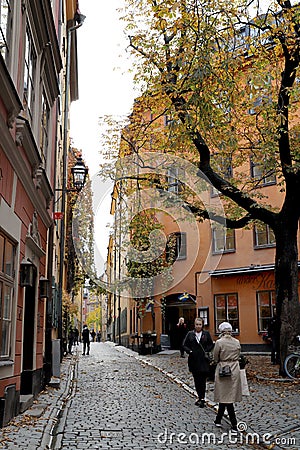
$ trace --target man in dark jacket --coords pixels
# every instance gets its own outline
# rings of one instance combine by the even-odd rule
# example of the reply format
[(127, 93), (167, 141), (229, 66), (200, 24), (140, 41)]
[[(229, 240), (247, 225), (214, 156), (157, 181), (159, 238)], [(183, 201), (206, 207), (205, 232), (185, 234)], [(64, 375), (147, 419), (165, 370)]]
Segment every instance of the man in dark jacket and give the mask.
[(276, 312), (275, 311), (273, 317), (269, 320), (268, 327), (268, 336), (271, 340), (272, 349), (271, 354), (271, 361), (273, 365), (281, 363), (280, 362), (280, 357), (279, 352), (280, 344), (279, 346), (280, 332), (280, 322), (278, 317), (277, 316)]
[(82, 353), (84, 356), (87, 349), (87, 353), (85, 354), (89, 355), (90, 347), (90, 333), (86, 324), (85, 326), (84, 324), (82, 334), (83, 349), (83, 353)]
[(177, 337), (178, 341), (177, 344), (180, 350), (180, 353), (181, 357), (184, 357), (184, 353), (183, 344), (185, 337), (188, 331), (187, 326), (184, 322), (184, 318), (182, 317), (180, 317), (178, 322), (176, 326)]
[(203, 331), (203, 320), (200, 318), (195, 318), (195, 329), (188, 332), (183, 343), (183, 347), (188, 355), (188, 367), (194, 378), (195, 388), (198, 395), (198, 399), (196, 405), (201, 407), (205, 407), (205, 398), (206, 382), (209, 372), (209, 361), (205, 356), (205, 352), (208, 352), (212, 350), (214, 345), (211, 337), (208, 331)]

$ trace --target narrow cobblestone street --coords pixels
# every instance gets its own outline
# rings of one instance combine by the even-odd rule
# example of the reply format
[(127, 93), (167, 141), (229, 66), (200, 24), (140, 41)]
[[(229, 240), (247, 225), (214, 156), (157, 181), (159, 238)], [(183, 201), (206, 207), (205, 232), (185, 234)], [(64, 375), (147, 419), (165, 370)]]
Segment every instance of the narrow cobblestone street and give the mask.
[[(48, 449), (128, 449), (132, 450), (143, 449), (232, 449), (271, 448), (296, 450), (300, 448), (299, 393), (298, 384), (288, 388), (285, 383), (273, 385), (260, 383), (250, 384), (251, 396), (245, 398), (237, 407), (237, 414), (241, 428), (249, 427), (244, 433), (230, 434), (228, 422), (223, 421), (223, 428), (217, 430), (213, 423), (215, 415), (213, 401), (213, 385), (209, 382), (207, 395), (208, 405), (202, 409), (195, 406), (195, 396), (192, 379), (187, 370), (187, 359), (180, 358), (177, 352), (145, 356), (140, 356), (128, 349), (109, 343), (92, 343), (90, 356), (82, 356), (80, 346), (75, 349), (74, 356), (65, 358), (62, 367), (62, 380), (60, 389), (49, 388), (41, 394), (31, 409), (24, 414), (19, 416), (0, 432), (0, 448), (18, 450), (26, 448), (43, 450)], [(279, 431), (283, 433), (274, 446), (270, 447), (273, 437)], [(257, 431), (261, 436), (253, 434)]]

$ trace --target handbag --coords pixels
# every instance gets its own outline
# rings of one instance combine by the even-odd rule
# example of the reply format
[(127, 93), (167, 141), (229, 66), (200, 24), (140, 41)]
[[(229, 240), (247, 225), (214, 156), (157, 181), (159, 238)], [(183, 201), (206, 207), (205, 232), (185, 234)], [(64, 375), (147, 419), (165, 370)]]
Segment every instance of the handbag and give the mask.
[(226, 377), (231, 376), (232, 372), (231, 371), (231, 367), (229, 365), (225, 365), (225, 366), (219, 368), (219, 376), (222, 377)]
[(208, 364), (213, 364), (214, 361), (213, 354), (212, 352), (205, 352), (205, 356), (204, 354), (206, 360), (210, 363)]
[(213, 365), (214, 361), (213, 353), (210, 351), (205, 351), (201, 343), (199, 342), (200, 345), (204, 353), (204, 358), (208, 361), (210, 365)]

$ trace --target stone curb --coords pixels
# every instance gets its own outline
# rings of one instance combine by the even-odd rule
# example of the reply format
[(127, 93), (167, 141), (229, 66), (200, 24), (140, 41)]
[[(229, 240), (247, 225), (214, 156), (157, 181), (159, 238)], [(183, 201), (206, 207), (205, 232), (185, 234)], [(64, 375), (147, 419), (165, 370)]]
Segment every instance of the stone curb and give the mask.
[(61, 420), (60, 416), (65, 407), (67, 399), (72, 388), (72, 376), (73, 368), (76, 363), (78, 359), (76, 355), (72, 355), (72, 357), (63, 361), (66, 366), (65, 375), (65, 379), (60, 381), (60, 386), (62, 387), (62, 391), (58, 398), (52, 403), (48, 409), (48, 419), (47, 424), (44, 428), (42, 433), (42, 437), (41, 444), (36, 450), (41, 450), (57, 448), (55, 444), (57, 429), (60, 428)]

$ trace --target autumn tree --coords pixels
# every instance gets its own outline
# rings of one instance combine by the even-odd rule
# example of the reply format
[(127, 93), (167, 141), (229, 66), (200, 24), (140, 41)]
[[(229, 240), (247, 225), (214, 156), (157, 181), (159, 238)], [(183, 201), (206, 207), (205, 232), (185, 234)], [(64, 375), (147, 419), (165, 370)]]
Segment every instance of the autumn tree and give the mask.
[[(136, 142), (154, 142), (144, 136), (151, 129), (150, 125), (163, 114), (170, 118), (169, 134), (161, 140), (158, 135), (154, 136), (156, 148), (173, 152), (196, 163), (199, 169), (199, 178), (206, 177), (220, 194), (224, 204), (226, 223), (228, 228), (242, 228), (256, 221), (267, 225), (273, 230), (276, 240), (275, 281), (277, 312), (281, 319), (281, 359), (285, 357), (288, 345), (299, 331), (298, 266), (297, 236), (300, 212), (300, 198), (299, 93), (299, 78), (300, 8), (291, 4), (290, 0), (265, 1), (263, 14), (252, 2), (225, 0), (212, 1), (188, 0), (127, 0), (123, 18), (126, 22), (129, 39), (129, 47), (134, 57), (137, 82), (141, 88), (144, 105), (151, 104), (152, 115), (146, 125), (144, 120), (135, 122), (135, 145), (131, 145), (131, 151), (136, 151)], [(275, 176), (283, 197), (281, 206), (277, 208), (269, 204), (261, 189), (261, 181), (270, 175)], [(249, 165), (244, 163), (250, 159), (260, 166), (260, 179), (249, 177)], [(190, 200), (190, 209), (201, 221), (207, 217), (207, 211)], [(232, 170), (229, 174), (225, 169), (229, 162)], [(215, 221), (223, 221), (222, 217), (214, 216)]]

